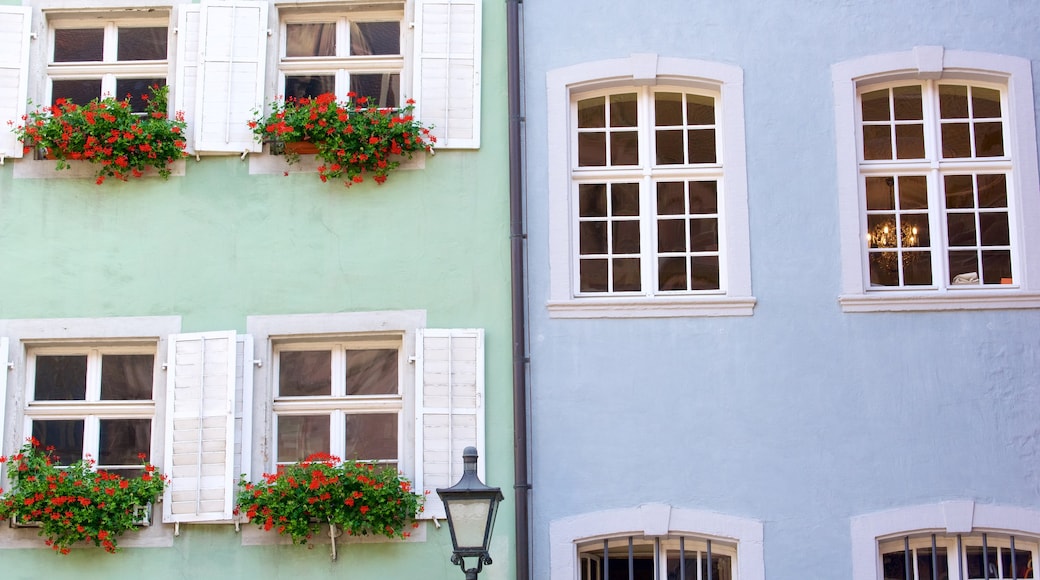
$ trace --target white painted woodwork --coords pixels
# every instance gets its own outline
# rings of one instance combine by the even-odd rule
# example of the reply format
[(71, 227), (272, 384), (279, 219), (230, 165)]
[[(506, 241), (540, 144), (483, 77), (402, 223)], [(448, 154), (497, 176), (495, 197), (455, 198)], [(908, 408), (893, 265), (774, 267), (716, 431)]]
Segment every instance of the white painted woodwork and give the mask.
[(23, 146), (14, 136), (12, 122), (15, 126), (22, 123), (21, 117), (25, 112), (27, 97), (30, 39), (31, 8), (19, 6), (0, 6), (0, 158), (7, 157), (19, 158), (23, 156)]

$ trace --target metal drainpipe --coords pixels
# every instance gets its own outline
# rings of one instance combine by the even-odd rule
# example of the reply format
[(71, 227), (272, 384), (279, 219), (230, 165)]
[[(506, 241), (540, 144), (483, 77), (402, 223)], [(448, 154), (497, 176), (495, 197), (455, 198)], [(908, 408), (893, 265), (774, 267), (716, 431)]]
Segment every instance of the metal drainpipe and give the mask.
[(523, 121), (521, 106), (521, 73), (520, 0), (506, 0), (507, 14), (507, 34), (509, 141), (509, 183), (510, 217), (513, 372), (514, 456), (514, 470), (516, 565), (516, 580), (530, 580), (529, 531), (529, 494), (531, 488), (528, 471), (527, 357), (526, 338), (526, 305), (525, 233), (523, 187), (523, 154), (522, 143)]

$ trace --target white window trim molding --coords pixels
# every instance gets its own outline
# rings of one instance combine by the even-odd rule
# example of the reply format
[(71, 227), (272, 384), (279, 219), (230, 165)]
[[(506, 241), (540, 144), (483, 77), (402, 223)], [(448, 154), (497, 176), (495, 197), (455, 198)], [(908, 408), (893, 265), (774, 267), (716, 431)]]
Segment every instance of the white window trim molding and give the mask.
[[(751, 316), (756, 301), (751, 292), (750, 245), (748, 217), (743, 90), (743, 70), (736, 66), (709, 61), (664, 57), (653, 54), (634, 54), (627, 58), (596, 61), (552, 70), (547, 73), (547, 141), (550, 151), (548, 159), (550, 296), (547, 305), (549, 316), (556, 318), (634, 318), (688, 316)], [(708, 88), (719, 93), (722, 111), (721, 130), (723, 171), (725, 254), (722, 258), (726, 281), (724, 295), (663, 296), (639, 298), (595, 297), (575, 298), (572, 289), (571, 212), (569, 203), (571, 186), (569, 145), (571, 141), (569, 116), (572, 93), (613, 86), (652, 85), (658, 84), (686, 84)]]
[[(940, 46), (920, 46), (908, 51), (868, 56), (834, 64), (831, 69), (834, 98), (841, 264), (842, 268), (840, 306), (846, 312), (959, 310), (1040, 308), (1040, 230), (1032, 225), (1040, 222), (1040, 173), (1038, 169), (1033, 84), (1030, 60), (1018, 57), (969, 51), (947, 50)], [(1015, 219), (1012, 225), (1013, 246), (1018, 255), (1017, 287), (1005, 289), (928, 291), (900, 290), (867, 291), (869, 283), (865, 278), (865, 253), (862, 247), (861, 220), (865, 213), (859, 189), (859, 166), (857, 149), (856, 92), (859, 85), (906, 79), (940, 79), (945, 77), (971, 80), (998, 81), (1007, 85), (1009, 143), (1013, 161), (1012, 188), (1015, 193)]]
[[(9, 359), (13, 366), (10, 372), (7, 394), (7, 418), (22, 419), (25, 402), (27, 364), (25, 344), (44, 344), (50, 342), (72, 341), (87, 343), (94, 340), (137, 339), (156, 339), (157, 345), (156, 357), (159, 361), (165, 352), (168, 335), (180, 333), (182, 317), (176, 316), (146, 317), (16, 319), (0, 320), (0, 337), (10, 338)], [(152, 525), (129, 534), (120, 539), (120, 545), (126, 547), (173, 547), (174, 527), (161, 524), (161, 507), (157, 503), (153, 508)], [(11, 528), (4, 522), (0, 522), (0, 549), (47, 548), (39, 537), (37, 528)], [(165, 395), (155, 398), (156, 421), (152, 425), (152, 463), (163, 466), (164, 438)], [(4, 449), (18, 449), (24, 438), (18, 436), (24, 422), (20, 420), (10, 420), (2, 423), (7, 427), (0, 435), (5, 441)]]
[(688, 534), (721, 538), (737, 542), (737, 560), (735, 580), (762, 580), (764, 576), (763, 525), (760, 521), (700, 510), (678, 508), (665, 504), (644, 504), (640, 506), (592, 512), (550, 522), (550, 580), (578, 580), (579, 574), (577, 542), (604, 536), (627, 535), (662, 536), (670, 534)]
[(880, 580), (883, 576), (877, 541), (887, 536), (900, 535), (922, 531), (937, 531), (949, 534), (967, 534), (977, 531), (996, 530), (1040, 537), (1040, 511), (1016, 507), (987, 504), (977, 504), (972, 500), (958, 500), (931, 504), (911, 506), (856, 516), (851, 519), (852, 561), (852, 580)]

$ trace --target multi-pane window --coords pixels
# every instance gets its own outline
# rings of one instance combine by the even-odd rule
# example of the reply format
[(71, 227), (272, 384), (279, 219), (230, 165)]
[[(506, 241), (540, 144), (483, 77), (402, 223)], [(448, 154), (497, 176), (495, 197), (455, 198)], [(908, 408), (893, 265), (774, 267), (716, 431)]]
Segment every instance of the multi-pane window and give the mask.
[(131, 475), (140, 469), (141, 455), (150, 459), (154, 415), (155, 355), (155, 346), (137, 346), (106, 346), (86, 347), (40, 346), (29, 351), (28, 400), (25, 409), (26, 430), (45, 447), (51, 447), (63, 466), (88, 457), (95, 460), (97, 468)]
[(967, 535), (929, 534), (896, 538), (880, 542), (881, 563), (884, 580), (983, 580), (1032, 579), (1036, 577), (1033, 568), (1037, 553), (1037, 543), (1035, 538), (996, 533), (984, 533)]
[(1003, 87), (945, 81), (929, 81), (866, 87), (859, 96), (861, 193), (865, 212), (865, 247), (870, 288), (942, 289), (1016, 284), (1012, 179), (1013, 163), (1009, 153), (1006, 105)]
[(280, 66), (282, 94), (288, 98), (314, 97), (324, 93), (333, 93), (342, 99), (349, 93), (368, 99), (369, 104), (380, 107), (394, 107), (400, 105), (401, 73), (404, 63), (401, 45), (401, 24), (402, 14), (393, 12), (362, 12), (333, 17), (289, 17), (283, 20)]
[(342, 341), (283, 344), (276, 347), (276, 391), (273, 408), (275, 417), (276, 459), (277, 463), (289, 463), (301, 460), (315, 453), (327, 453), (346, 460), (362, 460), (397, 465), (400, 456), (399, 437), (402, 409), (400, 339), (352, 339)]
[(734, 543), (691, 536), (669, 536), (653, 538), (640, 536), (622, 536), (583, 542), (578, 545), (580, 571), (579, 580), (602, 580), (619, 578), (629, 580), (653, 580), (663, 578), (670, 580), (733, 580), (736, 555), (736, 547)]
[(574, 134), (571, 169), (575, 223), (573, 249), (576, 253), (575, 296), (616, 295), (648, 296), (670, 294), (717, 293), (724, 288), (720, 226), (723, 211), (722, 190), (723, 169), (718, 136), (720, 114), (716, 95), (677, 87), (648, 87), (577, 96), (573, 103)]
[(145, 110), (145, 102), (140, 96), (147, 93), (151, 85), (167, 85), (169, 42), (168, 16), (154, 19), (90, 21), (56, 19), (52, 22), (50, 51), (47, 70), (50, 86), (51, 102), (67, 98), (80, 105), (98, 97), (111, 96), (120, 99), (130, 96), (132, 106), (137, 113)]

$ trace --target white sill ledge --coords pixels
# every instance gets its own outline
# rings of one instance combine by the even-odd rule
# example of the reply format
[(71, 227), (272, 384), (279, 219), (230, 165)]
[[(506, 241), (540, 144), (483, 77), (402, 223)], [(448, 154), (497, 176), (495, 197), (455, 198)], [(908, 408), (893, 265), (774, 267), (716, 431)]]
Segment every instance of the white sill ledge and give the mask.
[(565, 319), (598, 318), (641, 318), (751, 316), (756, 302), (755, 297), (700, 297), (664, 298), (584, 298), (565, 301), (548, 301), (547, 306), (550, 317)]
[[(410, 523), (405, 530), (410, 533), (409, 537), (401, 539), (389, 538), (380, 535), (354, 536), (342, 533), (336, 538), (336, 545), (403, 543), (425, 542), (427, 533), (427, 521), (418, 520), (419, 526), (412, 529)], [(243, 522), (240, 526), (241, 542), (243, 546), (284, 545), (292, 545), (291, 536), (279, 534), (276, 530), (264, 531), (253, 523)], [(307, 545), (324, 546), (330, 545), (329, 536), (329, 529), (327, 525), (322, 525), (319, 533), (307, 541)]]
[(991, 291), (961, 291), (940, 293), (934, 292), (888, 292), (872, 294), (845, 295), (838, 297), (843, 312), (853, 313), (864, 312), (939, 311), (967, 310), (1020, 309), (1040, 309), (1040, 293), (995, 289)]
[[(38, 178), (73, 179), (88, 179), (92, 182), (96, 179), (95, 175), (97, 168), (94, 164), (87, 161), (69, 161), (69, 169), (56, 170), (57, 160), (33, 160), (31, 152), (14, 164), (13, 175), (15, 179)], [(186, 161), (182, 159), (174, 162), (170, 165), (171, 171), (171, 176), (184, 176), (185, 172)], [(158, 177), (158, 171), (153, 168), (148, 168), (143, 172), (146, 178)], [(106, 177), (104, 184), (121, 181), (113, 177)], [(127, 181), (131, 182), (139, 178), (130, 177)]]
[[(272, 155), (267, 152), (266, 144), (264, 150), (258, 153), (251, 153), (248, 158), (250, 175), (254, 175), (306, 173), (318, 173), (318, 167), (325, 162), (318, 159), (316, 155), (301, 155), (298, 162), (292, 165), (288, 164), (284, 155)], [(425, 169), (426, 152), (416, 152), (411, 159), (401, 159), (401, 165), (396, 169), (401, 170)]]

